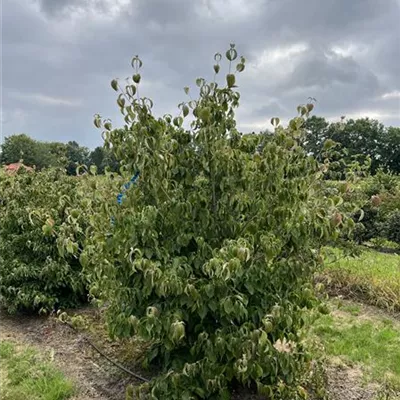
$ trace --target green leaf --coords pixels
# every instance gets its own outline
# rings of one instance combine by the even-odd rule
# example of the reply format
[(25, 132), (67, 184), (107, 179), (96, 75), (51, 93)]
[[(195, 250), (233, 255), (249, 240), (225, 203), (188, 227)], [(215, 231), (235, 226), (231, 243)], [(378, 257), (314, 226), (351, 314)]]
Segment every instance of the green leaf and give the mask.
[(186, 105), (185, 104), (182, 108), (183, 116), (186, 117), (189, 113), (189, 107)]
[(116, 91), (118, 91), (119, 90), (118, 85), (118, 81), (115, 79), (114, 78), (111, 82), (111, 87)]
[(141, 75), (137, 73), (138, 74), (134, 74), (132, 77), (132, 80), (137, 84), (139, 84), (141, 79)]
[(173, 120), (173, 124), (177, 127), (181, 127), (183, 123), (183, 118), (181, 117), (175, 117)]
[(222, 58), (222, 55), (220, 53), (216, 53), (214, 56), (214, 60), (217, 62), (220, 62)]
[(230, 61), (234, 61), (237, 57), (237, 52), (233, 45), (231, 45), (231, 49), (226, 52), (226, 58)]
[(204, 79), (202, 78), (197, 78), (196, 80), (196, 84), (199, 88), (200, 87), (204, 84)]
[(236, 70), (239, 72), (241, 72), (245, 69), (245, 65), (241, 63), (239, 63), (238, 65), (237, 63)]
[(73, 242), (71, 240), (67, 240), (66, 242), (66, 246), (65, 246), (68, 253), (73, 254), (74, 254), (74, 249)]
[(258, 378), (262, 377), (264, 372), (261, 366), (257, 363), (256, 365), (255, 363), (255, 377)]
[(234, 306), (232, 300), (229, 298), (227, 298), (223, 303), (223, 305), (225, 313), (229, 315), (233, 313), (234, 311)]
[(272, 120), (270, 121), (273, 126), (276, 127), (280, 124), (280, 119), (276, 117), (270, 119)]
[[(128, 96), (133, 97), (136, 93), (137, 90), (135, 85), (131, 84), (133, 85), (127, 85), (126, 87), (126, 91), (128, 95)], [(129, 105), (129, 110), (127, 110), (128, 112), (133, 113), (132, 107), (130, 106)]]
[(233, 74), (228, 74), (226, 77), (227, 84), (228, 88), (232, 88), (235, 84), (235, 75)]
[(136, 70), (140, 69), (141, 68), (143, 64), (139, 57), (136, 54), (135, 58), (134, 56), (131, 62), (132, 67)]
[(117, 100), (117, 103), (121, 108), (124, 107), (125, 103), (125, 98), (124, 100), (123, 94), (120, 94)]
[(208, 297), (208, 298), (212, 298), (213, 297), (215, 292), (214, 291), (214, 286), (211, 284), (209, 284), (205, 286), (205, 291)]

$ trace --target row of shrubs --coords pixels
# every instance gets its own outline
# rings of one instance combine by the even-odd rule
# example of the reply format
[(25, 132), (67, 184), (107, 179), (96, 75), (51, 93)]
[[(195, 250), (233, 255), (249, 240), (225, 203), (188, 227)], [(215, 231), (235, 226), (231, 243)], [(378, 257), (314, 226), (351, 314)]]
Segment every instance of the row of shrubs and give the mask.
[[(17, 175), (0, 174), (0, 271), (1, 275), (0, 292), (2, 302), (10, 312), (39, 310), (48, 311), (60, 306), (67, 307), (73, 306), (87, 300), (88, 288), (87, 276), (83, 275), (79, 259), (82, 252), (85, 238), (85, 230), (95, 216), (86, 210), (93, 209), (93, 205), (115, 207), (121, 176), (111, 174), (112, 178), (87, 174), (75, 177), (69, 176), (61, 169), (50, 169), (32, 173), (21, 169)], [(363, 220), (356, 222), (352, 237), (359, 243), (384, 239), (400, 245), (400, 177), (379, 171), (376, 175), (361, 180), (350, 190), (345, 192), (344, 196), (362, 205)], [(339, 188), (343, 183), (330, 182), (332, 186)], [(359, 220), (361, 211), (355, 214), (355, 221)]]
[(91, 215), (86, 211), (92, 202), (108, 201), (98, 193), (109, 193), (109, 200), (115, 200), (111, 186), (107, 189), (106, 184), (107, 180), (103, 177), (98, 177), (87, 174), (80, 176), (68, 176), (64, 169), (49, 169), (38, 172), (25, 171), (22, 167), (15, 176), (0, 172), (0, 293), (1, 305), (6, 307), (9, 312), (24, 311), (49, 312), (60, 306), (70, 308), (88, 300), (88, 283), (79, 260), (79, 255), (82, 251), (85, 234), (85, 229), (89, 226)]

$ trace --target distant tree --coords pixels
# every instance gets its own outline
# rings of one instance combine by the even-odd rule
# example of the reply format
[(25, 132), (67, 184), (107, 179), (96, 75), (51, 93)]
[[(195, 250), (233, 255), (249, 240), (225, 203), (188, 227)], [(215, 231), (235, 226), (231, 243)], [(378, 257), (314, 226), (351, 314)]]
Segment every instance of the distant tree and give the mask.
[(21, 134), (17, 135), (13, 135), (6, 138), (2, 146), (1, 159), (1, 164), (8, 164), (17, 162), (23, 160), (24, 164), (28, 166), (36, 166), (37, 169), (45, 168), (50, 166), (59, 165), (59, 161), (57, 156), (52, 150), (48, 143), (35, 140), (25, 134)]
[(339, 130), (337, 124), (331, 124), (328, 129), (328, 134), (331, 139), (339, 143), (348, 150), (349, 156), (360, 155), (371, 157), (371, 173), (375, 173), (376, 171), (385, 161), (382, 156), (382, 148), (385, 135), (385, 126), (376, 120), (367, 118), (355, 120), (351, 119), (345, 122)]
[(87, 165), (89, 162), (89, 150), (87, 147), (81, 146), (75, 141), (69, 141), (66, 146), (66, 151), (67, 165), (66, 167), (68, 175), (76, 175), (76, 168), (80, 165)]
[(90, 153), (89, 162), (90, 165), (96, 165), (98, 173), (100, 174), (104, 173), (105, 167), (109, 167), (112, 172), (118, 172), (119, 168), (119, 164), (114, 155), (111, 151), (102, 146), (98, 146)]
[(322, 117), (313, 116), (306, 120), (304, 127), (307, 133), (304, 140), (302, 144), (304, 148), (305, 147), (309, 154), (314, 156), (321, 161), (321, 149), (322, 151), (324, 141), (328, 138), (328, 130), (329, 124), (326, 119)]
[(48, 147), (53, 159), (51, 165), (54, 166), (61, 166), (66, 167), (68, 162), (67, 157), (67, 146), (65, 143), (57, 142), (49, 142), (45, 144), (48, 146)]
[(2, 146), (1, 159), (1, 164), (8, 164), (15, 163), (22, 159), (23, 159), (25, 164), (30, 166), (37, 165), (38, 160), (37, 158), (38, 154), (36, 143), (34, 140), (25, 134), (21, 134), (19, 135), (14, 135), (6, 138)]
[(382, 163), (383, 167), (393, 172), (400, 174), (400, 127), (390, 127), (386, 129), (384, 136), (384, 140), (382, 140), (381, 149), (382, 159)]
[(98, 173), (103, 173), (103, 164), (105, 156), (105, 149), (102, 147), (98, 146), (90, 153), (89, 162), (90, 165), (95, 165), (97, 168)]

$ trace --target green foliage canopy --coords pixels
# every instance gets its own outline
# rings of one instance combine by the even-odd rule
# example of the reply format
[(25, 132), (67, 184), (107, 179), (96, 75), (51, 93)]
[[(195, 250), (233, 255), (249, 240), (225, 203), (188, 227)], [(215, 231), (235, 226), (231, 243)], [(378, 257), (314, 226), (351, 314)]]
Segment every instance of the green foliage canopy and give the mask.
[[(245, 69), (245, 59), (239, 56), (233, 44), (225, 55), (230, 65), (223, 86), (216, 83), (222, 54), (215, 54), (215, 80), (209, 83), (201, 78), (197, 79), (198, 97), (185, 88), (189, 100), (179, 105), (180, 114), (175, 117), (167, 115), (157, 119), (152, 113), (152, 101), (139, 95), (142, 62), (137, 56), (132, 59), (134, 74), (123, 88), (117, 79), (110, 84), (119, 93), (117, 103), (126, 123), (123, 129), (113, 129), (111, 121), (95, 116), (95, 126), (102, 128), (106, 146), (112, 150), (120, 162), (122, 175), (125, 180), (140, 171), (139, 183), (130, 189), (121, 205), (107, 205), (96, 211), (80, 259), (91, 282), (91, 295), (108, 304), (108, 323), (112, 336), (127, 337), (137, 334), (151, 343), (146, 362), (159, 362), (165, 373), (150, 384), (151, 392), (145, 386), (141, 395), (155, 399), (228, 398), (233, 384), (254, 385), (260, 393), (287, 399), (302, 396), (301, 378), (308, 356), (302, 345), (299, 332), (305, 321), (303, 309), (315, 305), (310, 279), (322, 261), (320, 250), (326, 243), (339, 238), (339, 230), (350, 231), (354, 224), (353, 220), (337, 211), (342, 199), (338, 190), (326, 196), (322, 182), (325, 169), (299, 145), (303, 125), (313, 107), (311, 103), (298, 108), (299, 115), (291, 120), (287, 128), (281, 126), (278, 118), (271, 119), (276, 131), (266, 141), (262, 135), (243, 135), (236, 129), (235, 112), (240, 100), (236, 82), (238, 74)], [(184, 128), (185, 117), (193, 119), (188, 130)], [(110, 226), (111, 215), (115, 224)]]

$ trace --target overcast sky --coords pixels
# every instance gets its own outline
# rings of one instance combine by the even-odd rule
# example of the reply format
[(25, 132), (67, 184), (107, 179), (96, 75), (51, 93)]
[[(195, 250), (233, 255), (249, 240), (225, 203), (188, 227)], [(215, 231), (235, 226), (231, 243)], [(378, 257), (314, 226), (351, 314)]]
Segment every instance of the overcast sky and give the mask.
[(4, 136), (24, 132), (39, 140), (75, 141), (92, 148), (102, 143), (100, 133), (92, 124), (93, 115), (97, 112), (121, 125), (115, 92), (110, 88), (110, 80), (116, 77), (125, 78), (131, 74), (130, 59), (138, 53), (143, 61), (141, 94), (154, 99), (156, 114), (175, 113), (177, 104), (186, 99), (182, 87), (187, 86), (195, 87), (194, 82), (197, 77), (211, 78), (214, 52), (225, 52), (231, 43), (235, 43), (238, 50), (247, 60), (246, 69), (237, 79), (242, 98), (237, 115), (240, 129), (244, 131), (270, 129), (269, 118), (277, 116), (284, 120), (295, 115), (296, 106), (311, 96), (317, 99), (316, 114), (336, 121), (343, 115), (352, 118), (369, 116), (389, 125), (400, 126), (400, 0), (0, 0), (2, 7), (2, 132)]

